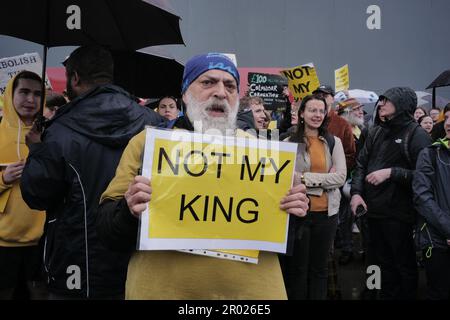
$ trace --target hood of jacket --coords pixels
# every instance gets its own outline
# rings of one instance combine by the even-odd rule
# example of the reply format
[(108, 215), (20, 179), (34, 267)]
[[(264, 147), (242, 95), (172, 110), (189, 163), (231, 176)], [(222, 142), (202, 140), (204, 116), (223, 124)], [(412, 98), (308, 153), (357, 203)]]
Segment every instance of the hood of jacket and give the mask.
[(31, 128), (31, 126), (26, 126), (17, 113), (13, 104), (13, 84), (15, 77), (10, 79), (6, 87), (3, 97), (3, 117), (0, 124), (0, 164), (2, 165), (16, 162), (27, 157), (28, 155), (28, 148), (25, 143), (25, 136)]
[(379, 96), (379, 100), (386, 98), (391, 101), (394, 105), (396, 110), (394, 116), (390, 119), (382, 122), (378, 115), (378, 112), (376, 113), (375, 124), (387, 128), (400, 128), (408, 124), (414, 120), (413, 115), (415, 109), (417, 105), (417, 96), (414, 90), (410, 88), (406, 87), (396, 87), (389, 89)]
[(252, 110), (244, 110), (246, 111), (242, 111), (238, 112), (237, 117), (237, 127), (245, 131), (250, 130), (256, 130), (255, 122)]
[(149, 118), (153, 123), (164, 122), (163, 118), (155, 112), (136, 103), (126, 91), (119, 87), (111, 84), (99, 86), (72, 100), (71, 102), (60, 108), (54, 118), (48, 122), (46, 126), (49, 127), (54, 123), (67, 127), (84, 136), (103, 145), (114, 147), (118, 147), (126, 145), (131, 138), (139, 132), (146, 124), (150, 124)]

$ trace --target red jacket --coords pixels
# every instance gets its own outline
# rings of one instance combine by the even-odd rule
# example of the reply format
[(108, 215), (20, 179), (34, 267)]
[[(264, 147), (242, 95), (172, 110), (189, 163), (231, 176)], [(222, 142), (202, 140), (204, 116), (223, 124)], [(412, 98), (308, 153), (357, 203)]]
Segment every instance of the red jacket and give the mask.
[(346, 159), (347, 169), (349, 173), (352, 170), (355, 164), (356, 149), (355, 142), (353, 134), (351, 125), (343, 118), (338, 115), (333, 109), (328, 114), (329, 121), (327, 129), (329, 133), (340, 138), (342, 142)]

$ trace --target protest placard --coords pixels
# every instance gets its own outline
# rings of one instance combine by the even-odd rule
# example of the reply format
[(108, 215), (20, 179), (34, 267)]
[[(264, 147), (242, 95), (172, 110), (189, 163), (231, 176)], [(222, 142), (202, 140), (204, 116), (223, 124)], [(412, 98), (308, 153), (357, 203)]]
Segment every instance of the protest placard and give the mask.
[(178, 130), (170, 131), (147, 129), (142, 175), (151, 178), (152, 190), (152, 198), (147, 209), (142, 215), (138, 249), (143, 250), (212, 249), (227, 250), (241, 249), (286, 252), (288, 224), (288, 214), (279, 208), (279, 203), (291, 186), (295, 164), (297, 144), (283, 142), (225, 136), (205, 135)]
[(313, 63), (308, 63), (291, 69), (283, 70), (280, 73), (288, 79), (288, 83), (289, 89), (293, 96), (301, 99), (310, 94), (316, 89), (320, 86), (320, 83), (315, 70)]
[[(34, 72), (40, 76), (42, 76), (42, 62), (38, 53), (34, 52), (35, 53), (24, 53), (26, 54), (11, 57), (7, 57), (0, 59), (0, 94), (3, 95), (5, 91), (8, 81), (20, 72), (25, 70)], [(51, 85), (46, 75), (46, 88), (51, 88)]]
[(286, 98), (282, 95), (284, 86), (287, 86), (287, 79), (279, 75), (270, 74), (262, 73), (258, 73), (248, 72), (248, 83), (249, 87), (248, 92), (248, 96), (252, 97), (255, 96), (261, 97), (264, 101), (264, 106), (266, 110), (275, 110), (284, 109), (286, 106)]
[(349, 88), (349, 73), (348, 64), (347, 64), (343, 66), (342, 67), (335, 70), (335, 92), (337, 92), (350, 89)]

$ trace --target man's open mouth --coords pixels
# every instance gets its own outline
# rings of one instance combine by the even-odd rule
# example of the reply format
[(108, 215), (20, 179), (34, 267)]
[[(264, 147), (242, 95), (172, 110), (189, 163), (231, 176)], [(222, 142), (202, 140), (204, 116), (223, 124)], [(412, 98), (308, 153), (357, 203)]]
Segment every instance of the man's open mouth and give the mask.
[(212, 106), (207, 108), (207, 111), (213, 113), (220, 113), (224, 114), (225, 112), (225, 107), (223, 106), (218, 105), (214, 105)]

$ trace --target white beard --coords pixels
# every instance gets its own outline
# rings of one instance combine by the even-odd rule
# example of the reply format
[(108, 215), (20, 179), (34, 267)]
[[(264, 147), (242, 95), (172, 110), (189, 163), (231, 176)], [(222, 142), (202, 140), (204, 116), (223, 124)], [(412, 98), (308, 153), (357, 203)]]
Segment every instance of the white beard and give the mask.
[(341, 116), (344, 118), (353, 126), (359, 126), (357, 127), (363, 128), (364, 126), (364, 120), (363, 118), (359, 118), (355, 116), (351, 113), (345, 113)]
[[(226, 100), (222, 101), (213, 97), (204, 102), (197, 101), (188, 90), (185, 94), (186, 100), (186, 113), (194, 128), (194, 131), (214, 135), (226, 135), (231, 136), (235, 134), (236, 126), (236, 118), (239, 104), (238, 100), (235, 106), (231, 107)], [(210, 117), (206, 111), (213, 106), (219, 106), (223, 108), (224, 112), (224, 117)]]

